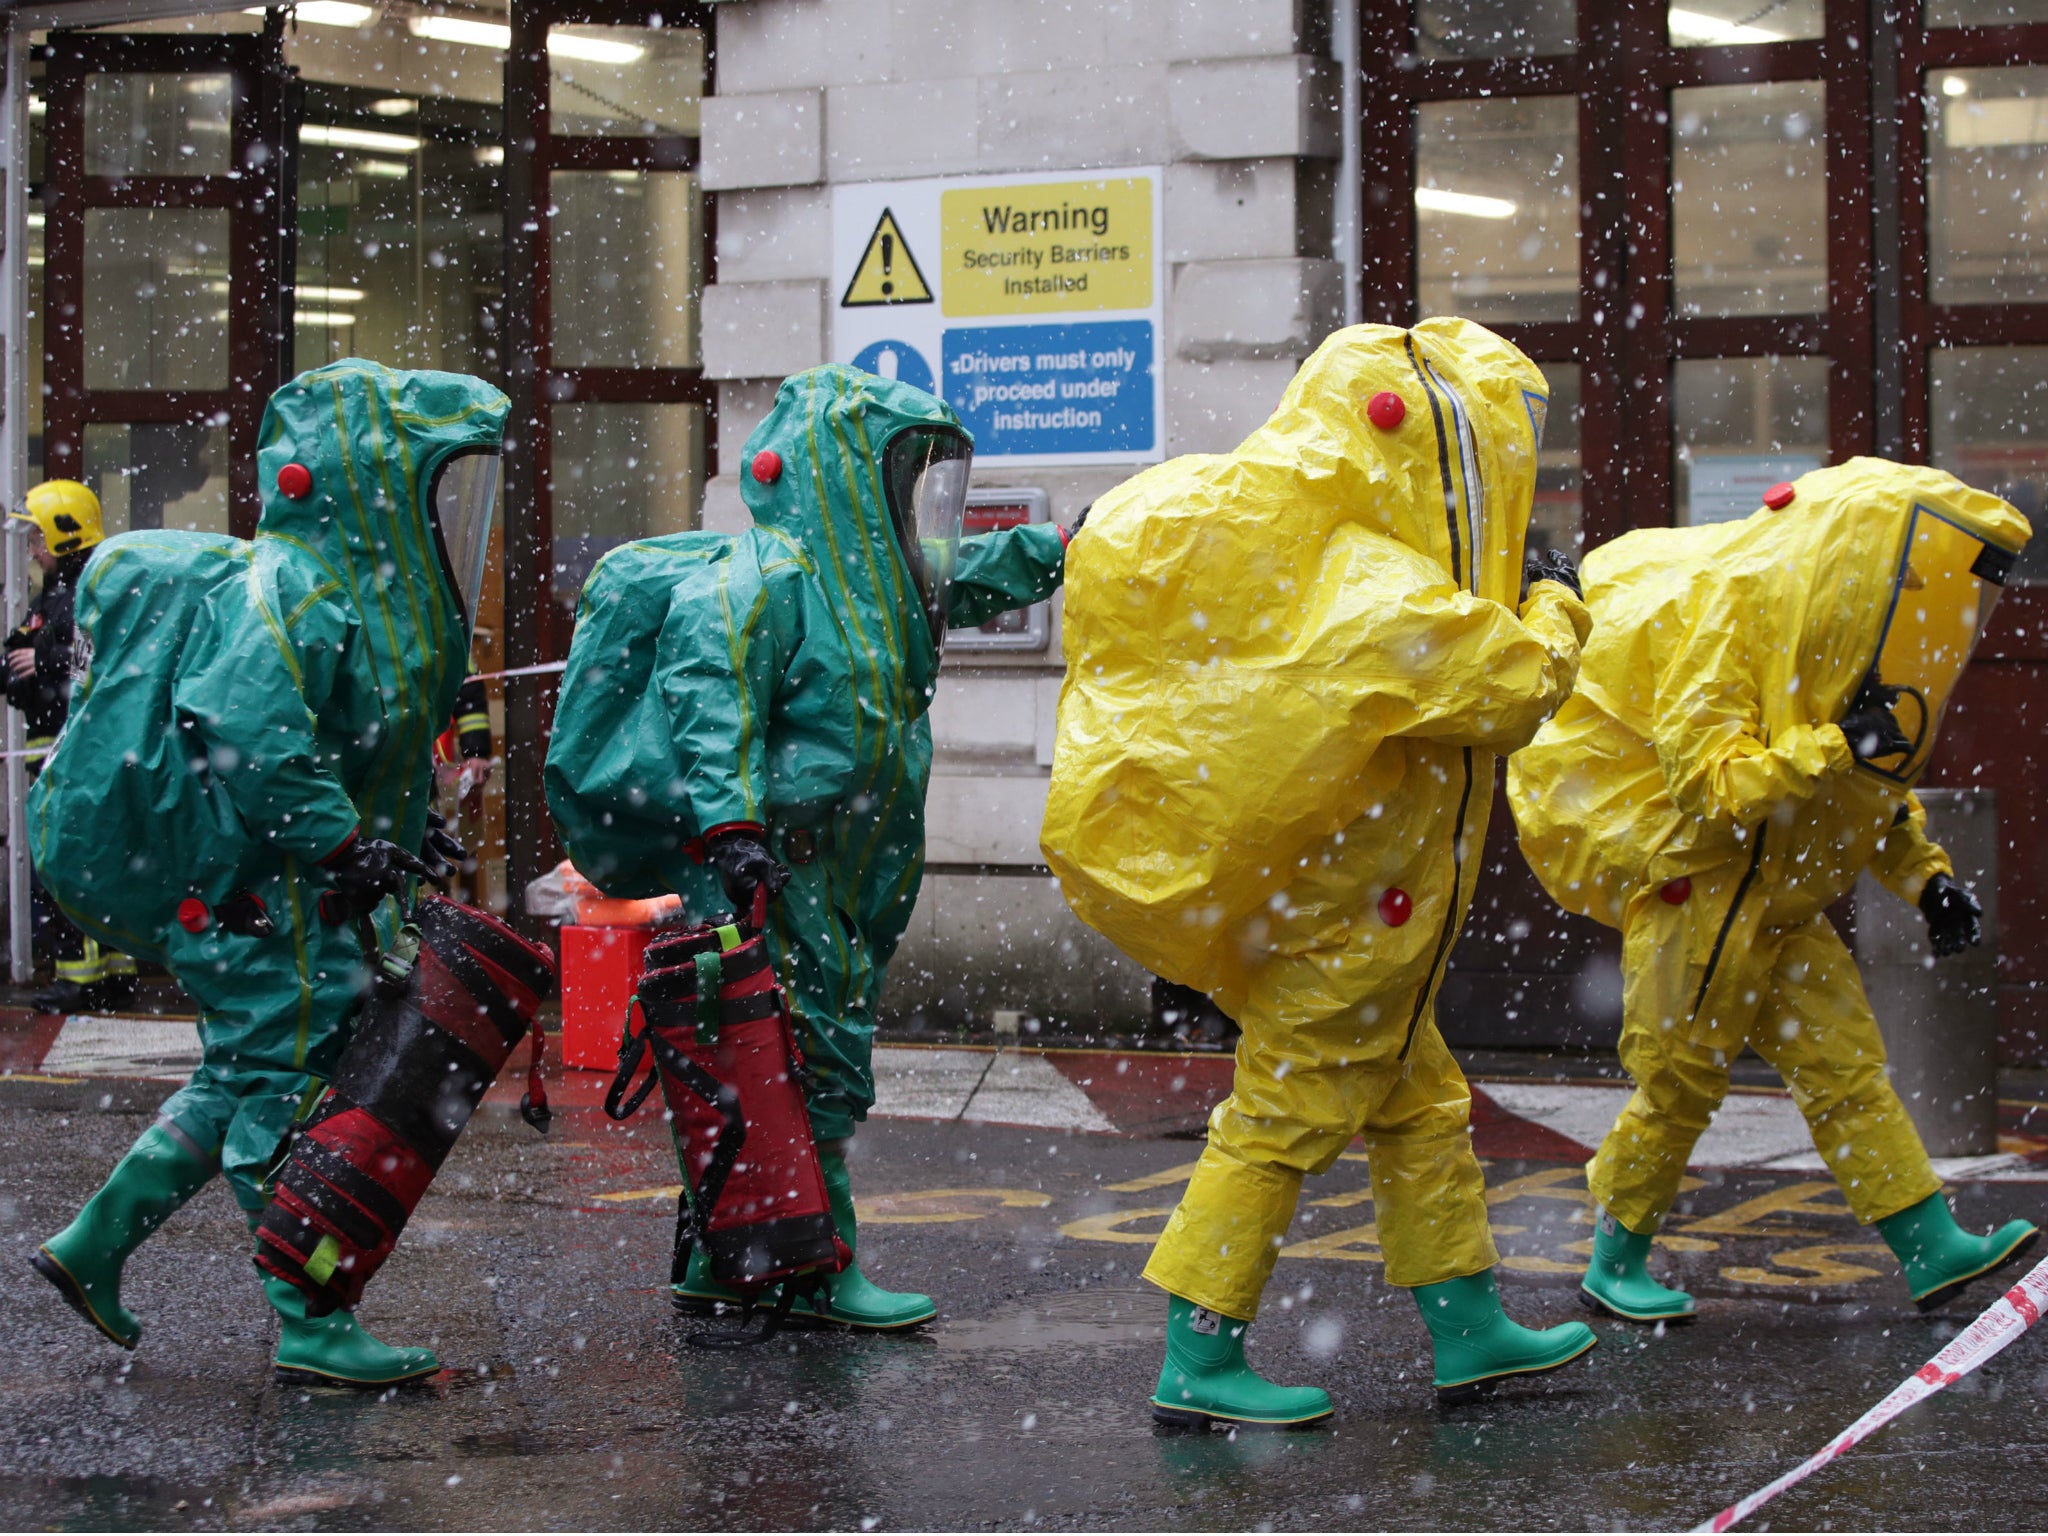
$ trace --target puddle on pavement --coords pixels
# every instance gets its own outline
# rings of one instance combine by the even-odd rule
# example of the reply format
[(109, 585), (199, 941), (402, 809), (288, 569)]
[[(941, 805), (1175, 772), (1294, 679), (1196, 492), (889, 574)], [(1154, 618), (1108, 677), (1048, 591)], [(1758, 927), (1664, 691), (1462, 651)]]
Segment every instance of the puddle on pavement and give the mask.
[(1164, 1298), (1161, 1292), (1147, 1289), (1090, 1289), (1042, 1297), (1000, 1308), (985, 1317), (950, 1321), (936, 1331), (936, 1344), (945, 1352), (1015, 1352), (1062, 1348), (1115, 1348), (1164, 1341)]

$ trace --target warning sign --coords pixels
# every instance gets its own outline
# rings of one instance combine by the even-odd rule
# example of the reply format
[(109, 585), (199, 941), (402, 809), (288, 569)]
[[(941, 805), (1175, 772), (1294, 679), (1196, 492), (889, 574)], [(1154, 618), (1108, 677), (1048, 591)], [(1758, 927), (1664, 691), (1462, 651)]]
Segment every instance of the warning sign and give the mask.
[(933, 391), (949, 401), (974, 436), (978, 464), (1145, 463), (1162, 457), (1160, 200), (1163, 177), (1155, 168), (1103, 173), (952, 178), (835, 186), (833, 358)]
[(945, 314), (975, 316), (1150, 308), (1153, 295), (1152, 202), (1150, 181), (1140, 178), (1113, 179), (947, 190), (941, 197), (945, 276)]
[(844, 307), (931, 303), (934, 297), (911, 253), (891, 210), (883, 209), (840, 303)]

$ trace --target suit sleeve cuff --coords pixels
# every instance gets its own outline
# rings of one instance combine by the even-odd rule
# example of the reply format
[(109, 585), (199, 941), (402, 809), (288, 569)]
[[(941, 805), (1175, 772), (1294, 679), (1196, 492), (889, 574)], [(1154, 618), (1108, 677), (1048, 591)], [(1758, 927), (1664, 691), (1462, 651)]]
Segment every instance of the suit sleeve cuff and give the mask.
[(711, 827), (702, 834), (702, 841), (707, 844), (724, 835), (742, 833), (765, 841), (766, 831), (765, 826), (757, 822), (743, 821), (733, 821)]

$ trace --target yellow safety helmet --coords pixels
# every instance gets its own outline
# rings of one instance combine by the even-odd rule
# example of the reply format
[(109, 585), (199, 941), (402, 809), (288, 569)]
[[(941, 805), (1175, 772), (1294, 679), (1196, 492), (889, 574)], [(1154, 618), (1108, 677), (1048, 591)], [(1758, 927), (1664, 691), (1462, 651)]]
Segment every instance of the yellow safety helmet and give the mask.
[(103, 540), (101, 504), (92, 490), (84, 484), (70, 480), (59, 479), (42, 482), (27, 493), (25, 510), (11, 513), (11, 519), (31, 522), (42, 534), (46, 546), (52, 555), (65, 556), (89, 550)]

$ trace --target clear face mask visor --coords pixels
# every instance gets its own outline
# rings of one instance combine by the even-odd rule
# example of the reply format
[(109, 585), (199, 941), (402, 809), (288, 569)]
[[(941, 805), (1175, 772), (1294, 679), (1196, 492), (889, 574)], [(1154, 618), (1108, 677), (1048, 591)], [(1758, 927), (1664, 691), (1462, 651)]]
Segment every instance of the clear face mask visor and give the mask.
[(954, 572), (971, 474), (972, 448), (965, 436), (949, 428), (910, 428), (896, 435), (885, 452), (885, 479), (891, 504), (890, 510), (899, 545), (917, 587), (919, 599), (936, 644), (943, 644), (950, 586)]
[(478, 449), (461, 452), (443, 461), (436, 473), (432, 494), (432, 506), (448, 574), (467, 620), (473, 629), (489, 552), (491, 530), (498, 513), (501, 459), (497, 450)]
[(1906, 549), (1895, 573), (1891, 601), (1872, 676), (1890, 695), (1892, 713), (1912, 747), (1908, 752), (1866, 764), (1873, 772), (1907, 782), (1917, 777), (1931, 756), (1941, 719), (1994, 612), (2015, 557), (1926, 507), (1916, 507), (1908, 531)]

